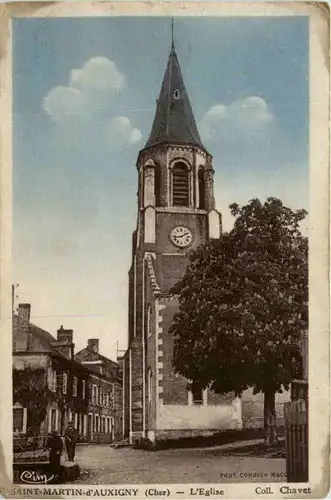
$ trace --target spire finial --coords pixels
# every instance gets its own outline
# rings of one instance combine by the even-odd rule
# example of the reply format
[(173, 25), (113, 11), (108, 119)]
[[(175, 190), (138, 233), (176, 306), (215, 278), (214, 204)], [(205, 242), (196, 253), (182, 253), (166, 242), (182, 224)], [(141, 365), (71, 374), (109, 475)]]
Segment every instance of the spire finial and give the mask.
[(173, 51), (175, 47), (174, 40), (174, 19), (172, 16), (171, 21), (171, 34), (172, 42), (171, 47)]

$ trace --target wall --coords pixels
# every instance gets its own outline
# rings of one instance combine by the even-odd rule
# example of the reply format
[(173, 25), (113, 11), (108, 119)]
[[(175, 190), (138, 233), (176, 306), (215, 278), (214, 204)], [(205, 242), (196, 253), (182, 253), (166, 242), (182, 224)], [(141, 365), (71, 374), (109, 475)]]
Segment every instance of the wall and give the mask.
[(173, 355), (173, 340), (169, 332), (173, 317), (178, 308), (178, 302), (175, 297), (159, 299), (165, 307), (160, 312), (162, 320), (160, 323), (161, 331), (158, 337), (161, 342), (158, 359), (159, 367), (162, 371), (162, 375), (159, 385), (163, 391), (160, 394), (160, 402), (158, 406), (158, 430), (186, 429), (225, 429), (241, 427), (242, 423), (241, 420), (240, 401), (234, 399), (234, 394), (218, 395), (211, 391), (207, 391), (207, 400), (209, 404), (205, 406), (201, 405), (188, 405), (188, 399), (187, 379), (175, 373), (172, 363)]
[[(146, 281), (146, 286), (145, 290), (146, 294), (146, 326), (148, 321), (149, 307), (151, 312), (149, 321), (150, 331), (146, 335), (146, 423), (147, 429), (152, 430), (156, 429), (156, 410), (157, 388), (157, 369), (156, 356), (157, 358), (156, 348), (157, 342), (156, 319), (155, 301), (153, 296), (151, 284), (149, 278)], [(152, 374), (151, 385), (151, 401), (148, 401), (148, 370), (150, 369)]]
[[(262, 393), (259, 393), (253, 396), (253, 389), (245, 390), (242, 396), (242, 410), (243, 428), (249, 428), (264, 427), (264, 420), (263, 416), (264, 412), (264, 397)], [(282, 426), (283, 424), (283, 408), (284, 402), (290, 401), (290, 392), (286, 390), (283, 394), (276, 394), (276, 411), (277, 425)]]
[(130, 378), (130, 354), (129, 350), (127, 350), (124, 357), (123, 381), (124, 401), (124, 438), (128, 438), (130, 430), (130, 388), (129, 384)]
[(172, 323), (173, 316), (178, 309), (178, 300), (172, 297), (173, 298), (164, 298), (163, 303), (166, 307), (161, 312), (162, 318), (162, 322), (160, 325), (162, 328), (162, 332), (160, 335), (162, 342), (161, 347), (163, 368), (162, 387), (162, 392), (160, 396), (164, 405), (175, 404), (188, 405), (187, 379), (175, 373), (172, 363), (173, 357), (173, 340), (169, 333), (169, 329)]
[(35, 367), (47, 368), (50, 362), (50, 357), (46, 354), (29, 354), (14, 354), (13, 359), (13, 369), (18, 369), (16, 370), (24, 369), (27, 365)]
[(132, 362), (131, 361), (132, 371), (132, 432), (141, 432), (143, 428), (143, 424), (142, 409), (143, 405), (142, 400), (143, 373), (142, 364), (142, 342), (140, 337), (136, 337), (131, 343), (130, 349)]
[(187, 248), (183, 249), (174, 246), (169, 237), (171, 230), (178, 225), (184, 225), (192, 231), (193, 237), (192, 245), (189, 248), (190, 250), (198, 247), (202, 243), (206, 241), (208, 233), (208, 221), (206, 212), (195, 209), (175, 208), (173, 212), (157, 212), (156, 223), (156, 252), (173, 252), (187, 254)]
[(207, 429), (211, 430), (224, 429), (231, 429), (236, 428), (238, 423), (236, 405), (228, 404), (223, 405), (202, 406), (198, 405), (189, 406), (179, 405), (162, 405), (159, 409), (159, 429), (167, 430), (174, 429)]

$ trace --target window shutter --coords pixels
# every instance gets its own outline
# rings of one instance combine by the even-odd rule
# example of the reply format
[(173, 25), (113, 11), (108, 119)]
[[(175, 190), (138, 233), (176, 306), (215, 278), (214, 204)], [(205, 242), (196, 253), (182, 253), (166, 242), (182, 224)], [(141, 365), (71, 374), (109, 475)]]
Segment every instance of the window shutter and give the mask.
[(57, 373), (54, 369), (53, 374), (52, 387), (52, 391), (55, 392), (56, 392), (57, 386)]
[(189, 207), (189, 174), (187, 166), (183, 163), (176, 163), (173, 169), (173, 206), (184, 206)]
[(205, 184), (204, 173), (203, 169), (200, 169), (198, 174), (199, 198), (199, 202), (198, 207), (201, 209), (205, 209)]
[(72, 394), (75, 398), (77, 395), (77, 377), (74, 376), (73, 379), (73, 383)]
[(67, 387), (68, 381), (68, 377), (66, 372), (64, 372), (63, 375), (63, 391), (62, 389), (63, 394), (67, 394)]

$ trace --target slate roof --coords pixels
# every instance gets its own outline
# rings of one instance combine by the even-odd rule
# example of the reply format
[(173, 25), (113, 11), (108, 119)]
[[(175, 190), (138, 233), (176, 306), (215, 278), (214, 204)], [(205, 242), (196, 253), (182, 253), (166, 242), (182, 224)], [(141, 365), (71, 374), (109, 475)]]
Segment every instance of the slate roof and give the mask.
[[(56, 343), (56, 338), (48, 332), (41, 328), (30, 322), (29, 325), (29, 334), (30, 334), (27, 351), (19, 351), (14, 354), (24, 354), (24, 352), (33, 353), (45, 353), (57, 355), (63, 359), (68, 360), (59, 349), (56, 348), (56, 345), (52, 345), (52, 343)], [(17, 321), (21, 321), (18, 319), (16, 315)], [(76, 362), (75, 360), (69, 360)]]
[(86, 346), (85, 348), (81, 350), (75, 354), (75, 359), (77, 359), (80, 363), (84, 364), (84, 362), (89, 361), (100, 361), (104, 363), (110, 370), (113, 376), (116, 377), (118, 372), (119, 367), (118, 363), (117, 363), (109, 358), (99, 353), (94, 353), (90, 352)]
[(161, 144), (170, 143), (197, 146), (205, 150), (201, 141), (190, 102), (183, 79), (174, 43), (172, 45), (157, 105), (156, 112), (150, 135), (145, 147), (146, 148)]

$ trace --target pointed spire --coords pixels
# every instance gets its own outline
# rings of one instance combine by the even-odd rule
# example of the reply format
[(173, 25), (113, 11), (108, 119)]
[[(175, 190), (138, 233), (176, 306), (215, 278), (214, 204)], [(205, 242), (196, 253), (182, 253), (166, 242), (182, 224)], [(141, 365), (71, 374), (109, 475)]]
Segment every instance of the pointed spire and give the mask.
[(174, 37), (174, 23), (172, 18), (171, 23), (171, 48), (165, 73), (163, 80), (159, 97), (157, 104), (156, 112), (150, 135), (145, 148), (160, 144), (185, 144), (199, 147), (205, 149), (201, 141), (194, 117), (190, 102), (183, 79), (175, 48)]
[(173, 51), (175, 51), (174, 34), (174, 19), (172, 16), (171, 23), (171, 36), (172, 40), (171, 49)]

